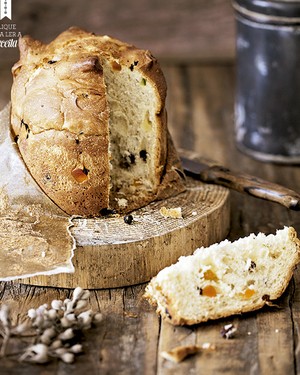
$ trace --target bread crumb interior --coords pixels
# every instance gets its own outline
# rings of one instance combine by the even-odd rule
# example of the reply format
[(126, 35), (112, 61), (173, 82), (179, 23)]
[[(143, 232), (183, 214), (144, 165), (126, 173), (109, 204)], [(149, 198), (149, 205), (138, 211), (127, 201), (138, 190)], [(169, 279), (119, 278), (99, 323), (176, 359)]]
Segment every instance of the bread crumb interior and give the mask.
[(155, 179), (155, 162), (157, 142), (156, 136), (157, 132), (156, 111), (157, 106), (155, 93), (153, 88), (142, 75), (139, 71), (125, 67), (116, 71), (110, 61), (103, 62), (105, 84), (107, 87), (107, 95), (110, 111), (109, 129), (110, 133), (110, 143), (109, 147), (111, 170), (110, 174), (111, 179), (110, 202), (112, 207), (118, 208), (118, 202), (122, 199), (126, 199), (130, 203), (142, 195), (146, 196), (153, 193), (153, 186), (157, 186)]

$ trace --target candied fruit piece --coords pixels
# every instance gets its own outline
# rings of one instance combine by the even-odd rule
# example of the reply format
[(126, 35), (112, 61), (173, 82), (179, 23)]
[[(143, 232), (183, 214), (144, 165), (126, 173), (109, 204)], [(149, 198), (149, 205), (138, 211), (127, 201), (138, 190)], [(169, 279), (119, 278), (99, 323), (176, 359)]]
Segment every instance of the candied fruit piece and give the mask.
[(145, 115), (144, 119), (141, 125), (142, 129), (147, 133), (152, 131), (152, 127), (153, 127), (152, 121), (150, 120), (149, 111), (147, 111)]
[(87, 180), (88, 176), (87, 177), (88, 171), (84, 168), (85, 169), (78, 168), (74, 168), (76, 169), (72, 170), (71, 174), (76, 181), (80, 183), (81, 183)]
[(111, 62), (112, 69), (116, 71), (121, 71), (122, 67), (121, 66), (118, 62), (114, 60), (114, 61)]
[(208, 269), (208, 270), (204, 272), (204, 279), (207, 280), (214, 281), (218, 281), (218, 277), (216, 275), (212, 270)]
[(217, 293), (215, 287), (211, 285), (208, 285), (206, 286), (201, 289), (201, 295), (209, 297), (215, 297)]
[(247, 299), (249, 299), (255, 294), (255, 290), (247, 288), (245, 291), (245, 292), (239, 294), (242, 298)]

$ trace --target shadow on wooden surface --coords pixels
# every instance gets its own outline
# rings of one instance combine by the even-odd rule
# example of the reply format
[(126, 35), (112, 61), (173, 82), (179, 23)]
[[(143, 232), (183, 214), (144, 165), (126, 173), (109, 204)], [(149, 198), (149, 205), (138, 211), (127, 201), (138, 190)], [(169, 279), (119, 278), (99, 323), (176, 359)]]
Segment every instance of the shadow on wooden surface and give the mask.
[[(135, 1), (111, 0), (101, 1), (64, 0), (53, 2), (46, 0), (13, 0), (13, 20), (21, 31), (46, 41), (53, 39), (59, 32), (74, 24), (102, 34), (108, 34), (149, 49), (161, 59), (168, 84), (168, 101), (169, 127), (177, 147), (193, 150), (205, 157), (213, 159), (232, 169), (250, 173), (300, 192), (300, 175), (298, 166), (283, 166), (259, 162), (239, 152), (235, 147), (233, 111), (234, 103), (234, 83), (235, 71), (232, 62), (234, 55), (234, 20), (230, 0)], [(84, 345), (86, 351), (74, 365), (56, 363), (45, 366), (26, 365), (7, 359), (0, 361), (0, 374), (50, 374), (129, 374), (153, 375), (222, 374), (300, 374), (299, 366), (300, 272), (298, 267), (287, 290), (280, 300), (281, 309), (265, 307), (261, 311), (212, 322), (193, 327), (174, 327), (160, 320), (152, 307), (143, 300), (144, 284), (132, 287), (94, 291), (90, 299), (92, 308), (104, 313), (104, 324), (88, 335)], [(300, 234), (300, 215), (276, 204), (254, 198), (231, 191), (231, 228), (228, 238), (234, 240), (254, 232), (274, 233), (276, 229), (291, 224)], [(0, 301), (11, 305), (14, 312), (14, 319), (24, 319), (28, 309), (52, 300), (65, 298), (70, 292), (64, 289), (48, 288), (0, 283)], [(194, 356), (176, 365), (161, 358), (160, 352), (180, 345), (204, 343), (216, 344), (217, 349), (213, 352)], [(8, 102), (11, 82), (10, 69), (13, 62), (18, 59), (18, 51), (0, 51), (0, 110)], [(225, 323), (234, 323), (238, 328), (237, 336), (231, 340), (220, 338), (220, 330)]]

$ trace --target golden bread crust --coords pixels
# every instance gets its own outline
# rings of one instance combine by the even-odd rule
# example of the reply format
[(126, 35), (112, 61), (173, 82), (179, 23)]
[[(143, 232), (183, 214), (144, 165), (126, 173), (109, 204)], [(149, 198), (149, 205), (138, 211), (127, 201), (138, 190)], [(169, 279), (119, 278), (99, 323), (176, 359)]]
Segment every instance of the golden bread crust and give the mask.
[[(271, 255), (264, 256), (263, 267), (258, 261), (254, 268), (249, 272), (242, 267), (233, 271), (234, 266), (230, 260), (226, 263), (219, 263), (220, 268), (225, 269), (235, 277), (235, 284), (231, 278), (232, 288), (235, 290), (239, 284), (248, 273), (252, 283), (261, 281), (262, 290), (253, 288), (253, 293), (246, 296), (238, 291), (231, 295), (228, 289), (219, 289), (221, 300), (214, 296), (203, 297), (199, 292), (197, 302), (191, 311), (178, 305), (184, 300), (185, 307), (191, 306), (195, 301), (187, 296), (191, 296), (191, 287), (197, 290), (197, 284), (193, 282), (189, 283), (191, 269), (186, 270), (187, 266), (183, 267), (179, 277), (172, 266), (164, 269), (147, 285), (144, 296), (150, 304), (157, 307), (157, 312), (167, 321), (174, 325), (191, 325), (205, 322), (209, 320), (223, 318), (233, 315), (257, 310), (279, 298), (287, 287), (292, 277), (294, 269), (300, 261), (300, 241), (297, 237), (297, 233), (293, 227), (286, 227), (278, 232), (278, 244), (274, 241), (268, 242), (268, 236), (259, 243), (259, 250)], [(221, 254), (224, 250), (221, 245), (215, 244), (214, 249)], [(181, 284), (185, 285), (184, 295), (179, 291)], [(252, 249), (248, 247), (249, 253), (244, 255), (249, 257), (253, 256)], [(246, 243), (247, 238), (239, 239), (239, 244)], [(196, 261), (197, 252), (190, 257)], [(257, 240), (250, 239), (253, 245)], [(184, 261), (186, 257), (182, 257), (180, 261)], [(197, 263), (197, 271), (201, 268)], [(222, 276), (226, 278), (226, 270)], [(236, 262), (236, 257), (231, 258)], [(230, 259), (227, 255), (224, 259)], [(273, 246), (278, 248), (272, 249)]]
[[(110, 112), (103, 72), (103, 61), (108, 62), (117, 70), (125, 67), (142, 71), (154, 88), (157, 97), (156, 120), (158, 127), (155, 161), (155, 182), (152, 193), (132, 200), (122, 212), (127, 212), (145, 205), (156, 199), (172, 195), (185, 189), (182, 175), (176, 173), (173, 167), (180, 168), (178, 158), (173, 145), (168, 139), (165, 107), (166, 83), (162, 72), (157, 61), (150, 53), (106, 36), (98, 36), (74, 27), (64, 32), (47, 45), (26, 36), (20, 39), (20, 59), (12, 69), (14, 80), (11, 93), (12, 107), (11, 124), (23, 158), (33, 177), (48, 196), (62, 209), (69, 214), (85, 216), (98, 216), (101, 209), (112, 207), (113, 203), (109, 201), (110, 156), (109, 147), (109, 118)], [(172, 161), (168, 160), (168, 155), (172, 156)]]

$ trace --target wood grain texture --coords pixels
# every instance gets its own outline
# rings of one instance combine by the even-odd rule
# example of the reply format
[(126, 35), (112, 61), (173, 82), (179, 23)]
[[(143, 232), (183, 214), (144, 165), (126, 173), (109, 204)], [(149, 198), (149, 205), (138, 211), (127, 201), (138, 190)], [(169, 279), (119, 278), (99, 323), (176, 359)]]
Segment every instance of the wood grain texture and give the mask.
[[(192, 254), (196, 248), (218, 242), (227, 236), (229, 229), (229, 190), (218, 186), (204, 184), (189, 178), (187, 182), (187, 191), (171, 198), (153, 203), (132, 213), (134, 219), (131, 225), (125, 224), (123, 216), (104, 219), (73, 219), (74, 226), (70, 230), (78, 245), (73, 259), (75, 274), (66, 273), (50, 276), (38, 276), (20, 281), (35, 285), (74, 288), (79, 285), (84, 288), (93, 289), (108, 288), (132, 285), (147, 282), (163, 268), (176, 262), (180, 256)], [(166, 218), (160, 214), (160, 207), (173, 208), (180, 207), (182, 211), (182, 218)]]
[[(79, 356), (75, 364), (69, 365), (56, 362), (43, 366), (21, 364), (9, 358), (0, 359), (0, 375), (20, 374), (25, 375), (107, 374), (185, 375), (198, 374), (214, 375), (219, 374), (238, 375), (242, 374), (265, 375), (300, 374), (299, 326), (300, 312), (300, 272), (298, 268), (287, 290), (277, 302), (279, 307), (266, 307), (259, 311), (187, 328), (183, 327), (175, 328), (160, 320), (151, 306), (142, 298), (146, 284), (130, 287), (93, 291), (90, 300), (92, 307), (104, 314), (104, 323), (94, 331), (88, 333), (84, 343), (85, 354)], [(190, 149), (233, 169), (252, 174), (300, 192), (300, 166), (282, 166), (259, 162), (239, 152), (235, 146), (233, 113), (235, 68), (233, 64), (226, 63), (209, 64), (178, 61), (175, 55), (175, 60), (169, 59), (163, 66), (168, 84), (168, 108), (170, 129), (177, 146)], [(256, 232), (272, 233), (284, 225), (292, 225), (300, 234), (300, 215), (276, 204), (260, 200), (232, 191), (230, 195), (231, 213), (231, 226), (228, 238), (232, 240)], [(67, 289), (47, 288), (8, 283), (0, 283), (0, 303), (9, 303), (13, 308), (15, 320), (23, 320), (28, 309), (56, 298), (64, 298), (71, 292)], [(24, 18), (31, 14), (32, 20), (25, 21), (33, 27), (28, 30), (43, 38), (47, 30), (56, 35), (65, 25), (59, 23), (55, 26), (55, 16), (48, 1), (43, 2), (43, 11), (37, 10), (35, 14), (34, 0), (24, 3)], [(199, 344), (209, 342), (217, 346), (215, 351), (190, 357), (176, 365), (161, 358), (160, 352), (184, 344)], [(6, 65), (0, 64), (0, 105), (8, 103), (10, 75), (9, 77), (10, 61)], [(223, 340), (219, 330), (227, 323), (234, 323), (238, 329), (235, 337), (230, 340)], [(66, 16), (62, 5), (58, 5), (57, 20)], [(222, 32), (216, 21), (212, 26), (223, 41)], [(157, 41), (157, 48), (167, 49), (166, 40)], [(133, 36), (133, 26), (123, 23), (123, 33), (129, 27)], [(74, 17), (80, 6), (70, 10)], [(185, 36), (186, 44), (192, 43), (192, 38)], [(142, 43), (145, 36), (135, 35)], [(173, 7), (167, 0), (163, 6)], [(206, 2), (208, 7), (218, 2)], [(21, 0), (13, 0), (14, 7)], [(128, 11), (124, 18), (131, 18)], [(189, 9), (189, 1), (183, 2)], [(42, 22), (47, 24), (44, 32)], [(86, 22), (82, 12), (82, 23)], [(4, 56), (0, 50), (0, 60)], [(26, 4), (31, 4), (26, 10)]]
[[(93, 308), (104, 313), (104, 323), (93, 332), (88, 333), (84, 345), (86, 353), (78, 358), (75, 365), (56, 363), (43, 366), (23, 365), (8, 358), (0, 360), (2, 374), (27, 374), (80, 374), (85, 371), (91, 374), (131, 374), (136, 373), (154, 375), (179, 374), (239, 374), (243, 373), (260, 374), (299, 374), (299, 335), (298, 324), (300, 316), (300, 273), (297, 269), (288, 289), (277, 302), (279, 307), (266, 307), (259, 311), (190, 327), (173, 327), (159, 319), (154, 310), (142, 297), (146, 284), (130, 287), (93, 291), (90, 301)], [(299, 167), (283, 166), (260, 163), (237, 151), (234, 142), (233, 112), (234, 80), (234, 67), (230, 65), (208, 66), (210, 65), (164, 65), (169, 87), (169, 100), (168, 104), (170, 129), (178, 146), (187, 147), (206, 157), (217, 160), (233, 169), (247, 172), (287, 186), (297, 191), (300, 187), (300, 178)], [(233, 240), (253, 232), (271, 233), (284, 225), (292, 225), (300, 232), (300, 215), (272, 202), (263, 201), (235, 192), (231, 192), (231, 228), (228, 238)], [(28, 309), (55, 298), (63, 298), (71, 293), (67, 289), (46, 288), (7, 283), (0, 283), (0, 300), (13, 306), (14, 319), (23, 319)], [(216, 345), (216, 351), (192, 356), (181, 363), (176, 365), (163, 359), (159, 352), (184, 344), (200, 344), (208, 342)], [(230, 340), (223, 339), (220, 334), (221, 327), (228, 323), (234, 323), (238, 330), (235, 337)]]
[[(230, 0), (173, 0), (172, 2), (155, 0), (120, 0), (91, 0), (84, 2), (77, 0), (62, 0), (53, 3), (46, 0), (13, 0), (13, 23), (17, 24), (17, 29), (24, 35), (28, 34), (35, 38), (39, 38), (45, 42), (49, 42), (61, 32), (71, 26), (77, 26), (102, 35), (109, 35), (150, 50), (161, 59), (168, 60), (199, 60), (233, 59), (234, 53), (234, 13)], [(0, 59), (17, 59), (17, 54), (13, 47), (2, 52)]]
[[(29, 35), (44, 42), (48, 42), (52, 40), (60, 33), (71, 26), (77, 26), (101, 35), (109, 35), (135, 45), (141, 48), (149, 49), (161, 62), (212, 61), (233, 61), (235, 54), (235, 25), (234, 12), (230, 0), (175, 0), (171, 1), (129, 0), (91, 0), (84, 2), (80, 0), (63, 0), (53, 3), (46, 0), (13, 0), (12, 10), (13, 20), (0, 20), (0, 24), (16, 24), (16, 31), (24, 35)], [(0, 73), (1, 77), (0, 100), (0, 111), (10, 99), (11, 75), (11, 67), (19, 58), (19, 48), (0, 48)]]

